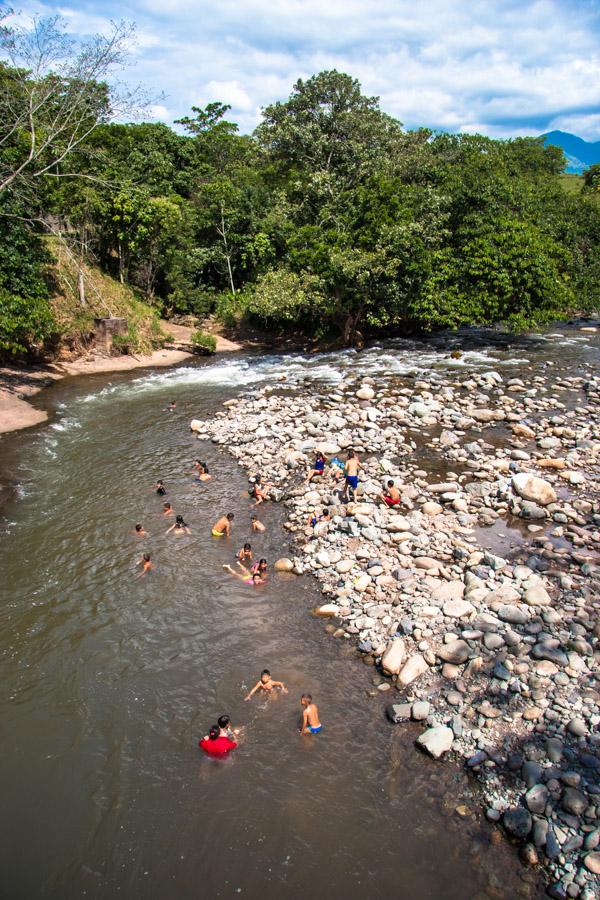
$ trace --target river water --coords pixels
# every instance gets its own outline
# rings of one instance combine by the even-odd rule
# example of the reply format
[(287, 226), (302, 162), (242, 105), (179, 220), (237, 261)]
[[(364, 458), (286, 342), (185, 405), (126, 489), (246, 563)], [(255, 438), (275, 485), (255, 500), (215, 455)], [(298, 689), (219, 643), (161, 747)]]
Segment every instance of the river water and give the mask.
[[(388, 695), (373, 690), (374, 671), (361, 664), (350, 647), (331, 640), (309, 612), (319, 598), (311, 580), (276, 574), (262, 588), (249, 588), (222, 571), (245, 540), (270, 561), (285, 553), (284, 509), (271, 504), (260, 511), (267, 533), (251, 537), (245, 475), (226, 453), (200, 443), (188, 432), (190, 418), (208, 416), (241, 390), (286, 378), (286, 385), (335, 384), (350, 372), (375, 375), (383, 369), (400, 377), (446, 366), (498, 368), (518, 374), (559, 354), (565, 365), (587, 366), (598, 358), (596, 338), (563, 331), (507, 343), (490, 334), (473, 336), (461, 360), (449, 359), (450, 338), (424, 345), (398, 341), (362, 352), (313, 357), (231, 357), (160, 372), (70, 379), (46, 391), (37, 401), (52, 413), (49, 425), (1, 439), (2, 473), (14, 490), (0, 521), (0, 630), (3, 750), (1, 788), (0, 897), (12, 898), (234, 898), (397, 898), (463, 900), (537, 895), (535, 880), (524, 875), (513, 848), (496, 840), (479, 814), (475, 788), (453, 763), (435, 763), (413, 750), (418, 727), (392, 728), (383, 717)], [(227, 761), (209, 761), (197, 748), (197, 740), (222, 711), (245, 728), (245, 741)], [(318, 700), (325, 729), (316, 739), (298, 735), (299, 695), (308, 689)], [(152, 484), (162, 477), (175, 511), (183, 513), (193, 533), (183, 538), (170, 535)], [(270, 701), (242, 699), (264, 666), (287, 684), (290, 694)], [(211, 539), (210, 524), (229, 509), (236, 513), (231, 542)], [(189, 474), (194, 457), (204, 456), (216, 478), (200, 486)], [(143, 550), (151, 551), (156, 568), (146, 579), (136, 579), (135, 561)], [(139, 520), (150, 534), (142, 542), (131, 533)], [(458, 805), (469, 807), (466, 820), (455, 814)], [(174, 414), (163, 409), (173, 398), (178, 404)]]

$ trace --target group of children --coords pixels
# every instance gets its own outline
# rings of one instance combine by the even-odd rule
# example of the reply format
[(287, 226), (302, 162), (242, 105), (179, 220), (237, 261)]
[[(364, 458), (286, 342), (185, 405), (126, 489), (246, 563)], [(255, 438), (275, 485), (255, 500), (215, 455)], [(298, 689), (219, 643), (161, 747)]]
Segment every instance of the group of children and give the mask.
[[(199, 747), (212, 757), (223, 757), (237, 747), (240, 730), (232, 727), (229, 716), (223, 714), (199, 742)], [(267, 561), (264, 557), (253, 563), (252, 545), (247, 541), (236, 555), (236, 564), (241, 571), (235, 571), (229, 563), (222, 566), (226, 571), (246, 584), (257, 585), (265, 582), (267, 575)], [(345, 475), (346, 493), (351, 492), (353, 497), (358, 485), (358, 475), (361, 464), (354, 450), (350, 450), (345, 464), (337, 458), (331, 460), (331, 467), (336, 478)], [(301, 734), (318, 734), (322, 728), (319, 716), (319, 711), (310, 694), (301, 694), (302, 723), (299, 729)], [(263, 669), (258, 681), (245, 697), (248, 702), (258, 691), (270, 696), (274, 690), (287, 694), (285, 683), (272, 679), (269, 669)], [(162, 514), (165, 519), (175, 516), (175, 521), (166, 529), (166, 534), (191, 534), (191, 530), (181, 514), (176, 515), (170, 502), (164, 501)], [(249, 492), (256, 506), (266, 501), (272, 486), (263, 481), (261, 474), (252, 478), (252, 486)], [(210, 531), (215, 538), (230, 537), (234, 513), (230, 512), (218, 518)], [(307, 483), (317, 476), (324, 477), (327, 461), (323, 453), (318, 453), (313, 470), (307, 478)], [(205, 482), (212, 478), (206, 463), (196, 458), (193, 467), (198, 481)], [(154, 568), (150, 554), (145, 552), (138, 561), (141, 570), (136, 577), (143, 577)], [(261, 533), (267, 530), (255, 515), (251, 515), (251, 531)], [(312, 514), (311, 525), (330, 519), (328, 510), (324, 509), (321, 515)], [(163, 479), (158, 479), (154, 487), (157, 495), (163, 497), (167, 494)], [(136, 523), (134, 533), (138, 538), (147, 537), (148, 533), (141, 523)], [(177, 409), (174, 401), (166, 408), (170, 411)]]
[[(226, 715), (221, 715), (217, 724), (211, 726), (208, 733), (199, 742), (199, 747), (210, 756), (217, 757), (223, 757), (238, 746), (238, 739), (241, 729), (232, 728), (230, 717)], [(318, 734), (322, 729), (317, 705), (313, 702), (312, 695), (306, 693), (301, 695), (300, 701), (302, 708), (302, 723), (299, 729), (300, 734)], [(263, 669), (258, 681), (245, 697), (245, 701), (249, 701), (258, 691), (270, 696), (277, 688), (283, 695), (288, 693), (284, 683), (273, 679), (268, 669)]]

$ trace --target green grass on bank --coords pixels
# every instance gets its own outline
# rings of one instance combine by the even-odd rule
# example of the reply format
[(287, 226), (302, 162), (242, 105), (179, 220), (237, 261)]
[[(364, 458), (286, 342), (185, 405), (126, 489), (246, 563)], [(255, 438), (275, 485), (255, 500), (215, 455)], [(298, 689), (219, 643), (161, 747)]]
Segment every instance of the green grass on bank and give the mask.
[[(55, 261), (51, 268), (56, 287), (51, 303), (63, 344), (73, 351), (83, 350), (90, 346), (95, 327), (94, 319), (102, 317), (122, 317), (128, 320), (128, 335), (117, 337), (114, 342), (115, 351), (138, 353), (148, 352), (162, 345), (167, 337), (161, 329), (158, 313), (137, 297), (134, 290), (85, 262), (80, 262), (66, 244), (56, 237), (47, 237), (47, 245)], [(81, 303), (79, 291), (79, 273), (81, 269), (86, 303)]]

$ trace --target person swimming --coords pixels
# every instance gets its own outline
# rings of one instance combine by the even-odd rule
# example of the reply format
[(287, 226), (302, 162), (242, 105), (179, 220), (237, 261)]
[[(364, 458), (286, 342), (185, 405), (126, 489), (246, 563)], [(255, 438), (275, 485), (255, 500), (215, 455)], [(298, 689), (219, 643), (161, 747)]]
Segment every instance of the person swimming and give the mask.
[(137, 578), (142, 578), (149, 572), (153, 569), (153, 565), (151, 561), (150, 553), (144, 553), (141, 558), (137, 561), (136, 565), (142, 565), (142, 571), (138, 573)]
[(163, 480), (158, 480), (155, 485), (155, 489), (157, 494), (161, 496), (167, 495), (166, 494), (166, 487), (165, 489)]
[(303, 694), (300, 701), (303, 708), (303, 717), (301, 729), (299, 729), (301, 734), (316, 734), (321, 731), (322, 725), (320, 721), (318, 708), (312, 699), (312, 695), (308, 694)]
[(268, 694), (271, 694), (275, 688), (279, 689), (283, 694), (288, 692), (283, 682), (274, 680), (272, 679), (270, 671), (267, 669), (263, 669), (259, 680), (244, 699), (248, 702), (256, 692), (260, 690)]
[(199, 747), (205, 751), (209, 756), (224, 756), (237, 747), (237, 742), (226, 735), (222, 735), (219, 725), (211, 725), (208, 735), (203, 737), (199, 742)]
[(266, 531), (265, 525), (258, 519), (256, 515), (251, 515), (251, 526), (252, 530), (261, 533)]
[(170, 502), (165, 502), (163, 505), (163, 516), (167, 517), (171, 516), (175, 514), (171, 504)]
[(257, 573), (264, 579), (267, 574), (267, 562), (266, 558), (262, 558), (251, 566), (251, 571), (252, 575)]
[(234, 513), (228, 513), (220, 518), (212, 527), (212, 535), (215, 537), (225, 536), (229, 537), (231, 533), (231, 523), (234, 518)]
[(176, 522), (174, 523), (167, 529), (166, 534), (169, 534), (172, 530), (176, 534), (191, 534), (191, 530), (187, 524), (184, 520), (182, 515), (176, 515)]
[(199, 472), (197, 477), (199, 481), (205, 482), (212, 479), (212, 476), (209, 471), (207, 464), (203, 462), (201, 465), (201, 470)]
[(223, 568), (233, 576), (241, 580), (248, 585), (258, 585), (264, 583), (264, 580), (261, 576), (260, 572), (252, 572), (247, 569), (239, 562), (237, 563), (241, 570), (241, 573), (236, 572), (229, 564), (224, 564)]
[(236, 557), (238, 561), (242, 562), (247, 561), (251, 561), (253, 557), (252, 553), (251, 544), (247, 542), (242, 547), (238, 552)]
[(177, 406), (176, 401), (171, 401), (165, 409), (167, 411), (175, 411)]
[(143, 527), (142, 524), (139, 523), (135, 525), (135, 530), (134, 532), (136, 536), (140, 537), (144, 537), (148, 534)]

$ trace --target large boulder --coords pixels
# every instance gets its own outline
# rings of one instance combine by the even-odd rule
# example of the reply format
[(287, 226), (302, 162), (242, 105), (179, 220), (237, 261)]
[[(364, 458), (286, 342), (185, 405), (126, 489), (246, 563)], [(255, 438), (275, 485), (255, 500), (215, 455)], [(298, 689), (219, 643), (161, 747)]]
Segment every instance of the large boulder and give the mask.
[(437, 759), (450, 750), (454, 739), (454, 735), (452, 729), (443, 725), (439, 725), (428, 729), (417, 738), (417, 744), (430, 755), (434, 758)]
[(512, 477), (512, 487), (515, 493), (524, 500), (531, 501), (541, 506), (546, 506), (557, 501), (557, 496), (551, 484), (544, 480), (530, 473), (518, 473)]
[(294, 569), (294, 565), (293, 561), (288, 558), (280, 558), (275, 562), (274, 566), (274, 570), (278, 572), (292, 572)]

